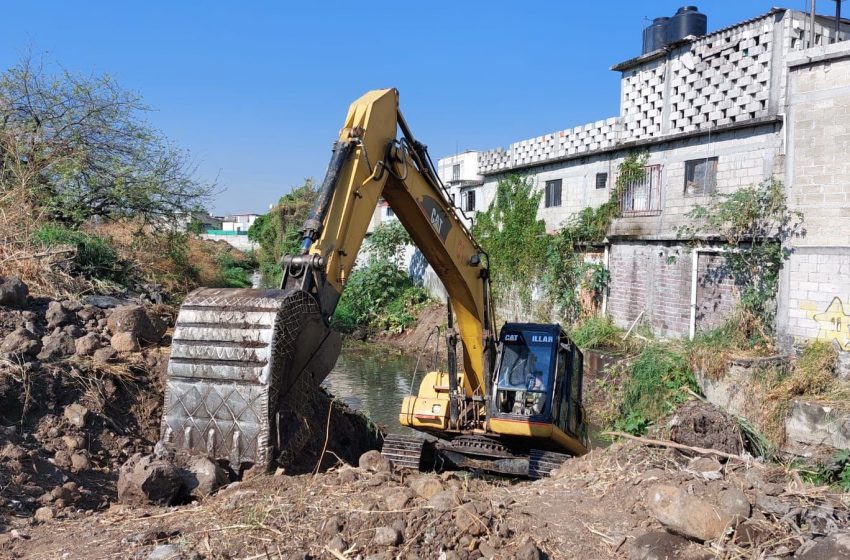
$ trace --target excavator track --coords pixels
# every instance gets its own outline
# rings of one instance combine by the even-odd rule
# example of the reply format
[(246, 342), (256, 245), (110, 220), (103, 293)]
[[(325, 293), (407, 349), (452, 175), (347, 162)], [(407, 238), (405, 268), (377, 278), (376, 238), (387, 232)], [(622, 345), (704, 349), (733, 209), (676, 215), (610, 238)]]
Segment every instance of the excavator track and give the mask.
[(420, 437), (396, 434), (387, 434), (384, 438), (381, 454), (385, 457), (397, 468), (419, 470), (421, 462), (425, 440)]
[(237, 471), (249, 464), (268, 467), (275, 461), (291, 461), (307, 440), (303, 432), (305, 407), (311, 406), (313, 391), (333, 366), (339, 353), (339, 336), (322, 322), (316, 299), (302, 290), (199, 289), (188, 295), (178, 314), (168, 363), (164, 410), (161, 427), (161, 441), (168, 448), (226, 461)]
[(569, 455), (532, 449), (529, 453), (528, 462), (528, 474), (529, 478), (536, 479), (544, 478), (550, 476), (552, 472), (558, 468), (566, 461), (573, 457)]

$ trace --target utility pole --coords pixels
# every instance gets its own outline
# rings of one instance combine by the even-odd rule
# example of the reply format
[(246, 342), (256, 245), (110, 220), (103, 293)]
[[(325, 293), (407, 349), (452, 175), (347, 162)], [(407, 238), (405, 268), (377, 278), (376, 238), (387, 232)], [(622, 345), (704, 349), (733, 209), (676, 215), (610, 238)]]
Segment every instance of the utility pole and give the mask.
[(844, 0), (833, 0), (836, 4), (835, 14), (834, 29), (834, 37), (832, 42), (836, 42), (840, 41), (841, 25), (841, 5)]

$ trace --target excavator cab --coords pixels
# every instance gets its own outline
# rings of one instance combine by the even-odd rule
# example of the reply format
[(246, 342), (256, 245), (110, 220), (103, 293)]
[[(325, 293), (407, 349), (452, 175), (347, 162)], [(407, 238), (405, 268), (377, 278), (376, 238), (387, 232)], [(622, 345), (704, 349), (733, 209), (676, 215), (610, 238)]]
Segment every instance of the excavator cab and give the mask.
[(498, 433), (502, 427), (512, 426), (505, 435), (518, 435), (517, 427), (544, 441), (542, 447), (562, 448), (558, 441), (545, 441), (552, 440), (570, 439), (586, 447), (586, 430), (582, 406), (582, 355), (558, 324), (506, 323), (502, 329), (499, 338), (500, 351), (494, 374), (490, 425)]

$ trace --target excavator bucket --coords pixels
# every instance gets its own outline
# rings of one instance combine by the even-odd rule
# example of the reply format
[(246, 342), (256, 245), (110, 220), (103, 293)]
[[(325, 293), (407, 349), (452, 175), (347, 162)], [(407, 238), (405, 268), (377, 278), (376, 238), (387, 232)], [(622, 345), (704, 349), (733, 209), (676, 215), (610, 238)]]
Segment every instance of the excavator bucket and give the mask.
[(316, 301), (309, 293), (296, 289), (199, 289), (188, 295), (178, 314), (168, 364), (161, 441), (169, 449), (205, 455), (215, 460), (225, 460), (236, 472), (249, 466), (269, 467), (273, 462), (285, 466), (295, 457), (306, 441), (310, 428), (305, 421), (304, 410), (314, 399), (318, 386), (336, 362), (341, 346), (340, 336), (324, 323)]

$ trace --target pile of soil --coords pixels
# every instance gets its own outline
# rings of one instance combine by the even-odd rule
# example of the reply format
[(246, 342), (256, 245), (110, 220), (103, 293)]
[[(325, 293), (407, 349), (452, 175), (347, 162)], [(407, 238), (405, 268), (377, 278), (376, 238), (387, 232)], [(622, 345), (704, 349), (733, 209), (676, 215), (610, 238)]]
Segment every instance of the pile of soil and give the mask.
[[(177, 310), (136, 299), (96, 296), (62, 300), (27, 296), (27, 288), (18, 279), (0, 279), (0, 532), (28, 525), (34, 519), (75, 519), (106, 508), (116, 501), (119, 467), (137, 453), (150, 454), (159, 437), (171, 327)], [(286, 465), (286, 473), (307, 473), (343, 462), (355, 464), (362, 453), (380, 447), (381, 433), (364, 415), (356, 413), (321, 389), (312, 389), (302, 402), (304, 428), (299, 433), (299, 451)]]

